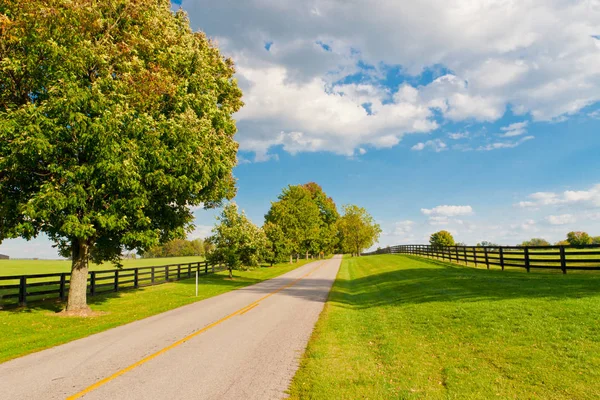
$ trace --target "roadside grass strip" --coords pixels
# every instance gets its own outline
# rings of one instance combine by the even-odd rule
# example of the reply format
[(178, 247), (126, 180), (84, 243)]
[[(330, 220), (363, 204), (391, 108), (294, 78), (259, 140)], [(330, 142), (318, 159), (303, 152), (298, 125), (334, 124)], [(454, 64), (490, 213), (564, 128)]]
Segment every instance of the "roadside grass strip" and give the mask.
[(312, 336), (290, 390), (291, 399), (491, 399), (600, 399), (600, 274), (562, 274), (538, 272), (530, 275), (519, 271), (479, 269), (397, 254), (344, 259), (328, 301)]

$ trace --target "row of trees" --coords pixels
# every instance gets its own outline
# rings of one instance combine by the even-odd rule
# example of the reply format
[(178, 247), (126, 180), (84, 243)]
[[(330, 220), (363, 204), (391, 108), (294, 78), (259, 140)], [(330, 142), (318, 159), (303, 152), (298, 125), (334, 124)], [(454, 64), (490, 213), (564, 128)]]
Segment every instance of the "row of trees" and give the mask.
[[(568, 232), (566, 239), (555, 243), (555, 245), (567, 245), (578, 246), (594, 244), (600, 244), (600, 236), (591, 237), (588, 233), (579, 231)], [(443, 230), (430, 235), (430, 244), (433, 246), (446, 246), (465, 245), (462, 243), (456, 243), (451, 233), (445, 230)], [(518, 246), (549, 246), (552, 244), (543, 238), (533, 238), (523, 242)], [(500, 245), (487, 241), (483, 241), (476, 244), (478, 246), (498, 247)]]
[(209, 242), (199, 238), (194, 240), (176, 239), (172, 240), (162, 245), (154, 246), (140, 255), (144, 258), (176, 257), (197, 256), (203, 256), (211, 252), (214, 246)]
[(230, 203), (224, 207), (222, 214), (217, 219), (217, 223), (207, 241), (214, 246), (214, 250), (207, 255), (210, 261), (227, 265), (231, 276), (232, 270), (247, 266), (255, 266), (262, 262), (274, 263), (287, 260), (291, 263), (302, 255), (307, 259), (311, 257), (321, 257), (336, 252), (352, 253), (359, 256), (362, 250), (371, 246), (378, 240), (381, 230), (366, 210), (355, 205), (347, 205), (343, 207), (343, 214), (340, 215), (332, 198), (327, 196), (318, 184), (313, 182), (302, 185), (291, 185), (284, 188), (265, 216), (265, 221), (262, 227), (256, 226), (240, 211), (235, 203)]

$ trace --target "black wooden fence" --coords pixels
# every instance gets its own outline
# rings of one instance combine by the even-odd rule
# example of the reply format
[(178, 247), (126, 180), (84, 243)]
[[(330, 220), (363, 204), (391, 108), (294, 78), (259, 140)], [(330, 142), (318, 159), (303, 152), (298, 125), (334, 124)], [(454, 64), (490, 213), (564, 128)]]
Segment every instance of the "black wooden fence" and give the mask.
[[(190, 278), (198, 274), (207, 274), (223, 269), (214, 265), (210, 265), (207, 260), (198, 262), (134, 268), (130, 268), (96, 271), (89, 271), (88, 276), (87, 294), (91, 296), (131, 289)], [(16, 276), (0, 276), (0, 306), (17, 304), (24, 306), (29, 301), (37, 301), (51, 299), (59, 299), (63, 301), (67, 298), (71, 273), (53, 273), (49, 274), (40, 274)]]
[(507, 267), (525, 268), (529, 273), (531, 269), (557, 269), (566, 274), (568, 270), (600, 270), (600, 245), (572, 246), (444, 246), (419, 245), (400, 245), (383, 248), (363, 255), (384, 254), (408, 254), (429, 257), (451, 262), (479, 265), (485, 265), (489, 270), (491, 266), (499, 266), (503, 270)]

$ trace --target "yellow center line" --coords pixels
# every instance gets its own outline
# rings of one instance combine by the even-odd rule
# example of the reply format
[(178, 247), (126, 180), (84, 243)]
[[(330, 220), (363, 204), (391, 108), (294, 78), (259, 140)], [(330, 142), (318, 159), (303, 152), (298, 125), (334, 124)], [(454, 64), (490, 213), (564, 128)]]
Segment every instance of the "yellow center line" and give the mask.
[(235, 316), (244, 314), (257, 306), (262, 301), (294, 285), (303, 279), (309, 276), (321, 266), (321, 262), (316, 267), (306, 274), (287, 284), (273, 291), (244, 307), (216, 321), (170, 345), (148, 356), (125, 368), (97, 382), (83, 390), (67, 398), (67, 400), (71, 400), (78, 399), (120, 376), (134, 369), (180, 345), (201, 334), (218, 325)]

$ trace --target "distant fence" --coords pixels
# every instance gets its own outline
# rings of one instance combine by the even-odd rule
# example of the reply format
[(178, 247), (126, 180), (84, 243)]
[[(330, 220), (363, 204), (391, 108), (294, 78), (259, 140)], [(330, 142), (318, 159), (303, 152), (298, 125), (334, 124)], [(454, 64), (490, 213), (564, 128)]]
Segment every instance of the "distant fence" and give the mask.
[(567, 274), (567, 270), (600, 270), (600, 245), (571, 246), (450, 246), (412, 245), (399, 245), (384, 248), (370, 253), (363, 253), (363, 255), (386, 254), (408, 254), (429, 257), (452, 262), (487, 266), (487, 270), (492, 266), (499, 266), (503, 271), (505, 267), (525, 268), (529, 273), (531, 269), (553, 269), (562, 270), (563, 274)]
[[(147, 286), (190, 278), (198, 274), (207, 274), (223, 269), (210, 264), (207, 260), (198, 262), (134, 268), (129, 268), (88, 272), (87, 295), (92, 296)], [(0, 276), (0, 306), (11, 305), (26, 305), (28, 301), (38, 301), (52, 299), (66, 300), (68, 292), (71, 273), (52, 273), (50, 274), (41, 274), (14, 276)]]

